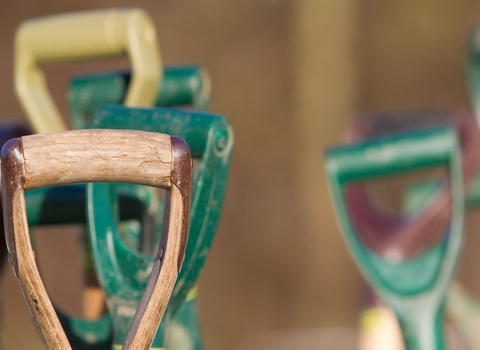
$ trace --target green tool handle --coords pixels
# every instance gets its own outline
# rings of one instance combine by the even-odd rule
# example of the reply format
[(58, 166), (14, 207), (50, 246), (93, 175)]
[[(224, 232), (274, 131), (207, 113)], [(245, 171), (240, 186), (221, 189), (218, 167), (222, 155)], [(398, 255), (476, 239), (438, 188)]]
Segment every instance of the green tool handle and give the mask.
[[(86, 220), (86, 204), (85, 200), (86, 192), (86, 188), (85, 184), (76, 184), (53, 187), (39, 188), (34, 190), (26, 191), (25, 195), (27, 206), (27, 212), (28, 222), (29, 226), (68, 224), (85, 224)], [(139, 198), (131, 195), (119, 194), (119, 214), (120, 220), (131, 220), (141, 218), (146, 210), (144, 202)]]
[[(404, 198), (404, 209), (414, 212), (413, 211), (422, 209), (427, 203), (428, 199), (437, 192), (441, 182), (437, 180), (427, 180), (416, 183), (410, 187), (409, 187)], [(477, 173), (466, 192), (466, 207), (470, 209), (480, 207), (480, 173)]]
[(335, 172), (339, 182), (342, 183), (350, 181), (359, 180), (420, 169), (427, 167), (436, 166), (448, 163), (451, 152), (453, 139), (449, 129), (444, 127), (438, 127), (432, 135), (432, 130), (421, 130), (417, 132), (392, 136), (387, 139), (379, 138), (355, 145), (348, 145), (327, 150), (327, 159), (334, 159), (334, 161), (327, 161), (328, 172)]
[(424, 315), (424, 317), (415, 318), (415, 322), (412, 322), (397, 316), (398, 317), (406, 349), (409, 350), (443, 350), (446, 348), (444, 339), (443, 318), (443, 312), (444, 308), (442, 307), (434, 317)]
[[(447, 289), (452, 277), (461, 246), (463, 227), (463, 186), (459, 146), (455, 130), (447, 126), (408, 134), (372, 140), (360, 145), (341, 146), (326, 152), (326, 168), (343, 235), (352, 256), (366, 279), (375, 291), (395, 312), (402, 324), (407, 350), (432, 350), (445, 349), (442, 325), (443, 305)], [(345, 182), (383, 175), (387, 175), (441, 164), (448, 165), (451, 185), (452, 211), (448, 238), (435, 247), (410, 260), (388, 261), (372, 253), (359, 238), (355, 228), (352, 224), (344, 199)]]
[(190, 105), (197, 110), (208, 110), (210, 101), (211, 89), (211, 80), (207, 70), (195, 64), (190, 66), (177, 66), (165, 67), (164, 72), (164, 80), (157, 94), (155, 105), (158, 106), (170, 107), (186, 105)]
[[(128, 71), (87, 75), (76, 77), (70, 81), (68, 98), (71, 112), (72, 123), (76, 129), (87, 128), (95, 111), (104, 104), (122, 104), (132, 80), (132, 73)], [(208, 110), (210, 105), (211, 83), (208, 72), (200, 66), (196, 65), (189, 66), (177, 66), (165, 67), (163, 73), (164, 77), (156, 95), (154, 105), (165, 107), (191, 106), (194, 110)]]

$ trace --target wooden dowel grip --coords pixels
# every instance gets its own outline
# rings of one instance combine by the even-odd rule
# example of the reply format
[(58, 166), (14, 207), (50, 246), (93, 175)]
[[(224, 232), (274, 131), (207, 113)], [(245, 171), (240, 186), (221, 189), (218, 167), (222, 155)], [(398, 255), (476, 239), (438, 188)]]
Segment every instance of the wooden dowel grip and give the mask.
[(22, 138), (25, 173), (25, 189), (30, 189), (72, 183), (95, 182), (116, 182), (133, 183), (170, 189), (171, 183), (170, 179), (172, 158), (170, 136), (162, 134), (141, 131), (121, 130), (89, 129), (58, 133), (31, 135)]
[(2, 195), (8, 256), (47, 349), (71, 349), (70, 345), (47, 294), (35, 262), (35, 257), (30, 242), (23, 189), (59, 184), (88, 181), (125, 181), (134, 183), (168, 188), (165, 208), (163, 232), (153, 271), (131, 328), (125, 350), (147, 349), (152, 342), (171, 294), (184, 257), (184, 249), (186, 245), (190, 218), (191, 169), (192, 168), (190, 151), (187, 143), (179, 137), (147, 132), (124, 130), (100, 130), (90, 129), (23, 137), (9, 140), (2, 149)]

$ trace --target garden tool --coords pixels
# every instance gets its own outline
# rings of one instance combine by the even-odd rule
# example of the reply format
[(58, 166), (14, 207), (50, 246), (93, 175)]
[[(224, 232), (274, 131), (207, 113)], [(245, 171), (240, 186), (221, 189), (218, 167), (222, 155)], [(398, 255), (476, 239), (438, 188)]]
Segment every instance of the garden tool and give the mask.
[[(445, 183), (440, 181), (437, 185), (439, 189), (428, 202), (428, 206), (424, 207), (421, 216), (417, 215), (418, 211), (414, 211), (409, 215), (403, 216), (404, 224), (400, 226), (395, 222), (398, 218), (377, 210), (366, 195), (365, 187), (359, 184), (350, 186), (346, 191), (346, 203), (361, 237), (371, 249), (381, 255), (389, 255), (393, 258), (405, 258), (416, 254), (416, 250), (421, 249), (430, 242), (435, 242), (443, 235), (448, 223), (450, 214), (449, 191), (448, 187)], [(477, 159), (479, 155), (480, 137), (473, 118), (469, 115), (450, 116), (442, 113), (410, 113), (380, 115), (376, 118), (366, 118), (358, 120), (353, 132), (353, 139), (360, 139), (371, 136), (393, 134), (403, 130), (409, 130), (423, 128), (428, 125), (453, 124), (458, 125), (463, 156), (463, 166), (464, 182), (469, 183), (476, 169)]]
[[(480, 320), (480, 302), (463, 287), (457, 283), (453, 283), (450, 288), (447, 297), (446, 310), (448, 317), (458, 330), (469, 349), (474, 350), (480, 349), (480, 334), (477, 330)], [(480, 43), (480, 26), (472, 30), (469, 36), (467, 48), (467, 73), (470, 97), (471, 102), (477, 121), (480, 121), (480, 57), (479, 53)], [(407, 192), (405, 203), (406, 208), (413, 210), (421, 210), (426, 204), (431, 195), (437, 190), (437, 183), (434, 181), (425, 181), (412, 186)], [(474, 208), (480, 205), (480, 175), (477, 173), (466, 195), (466, 204), (467, 208)]]
[[(210, 249), (219, 220), (224, 198), (233, 142), (233, 131), (227, 119), (216, 115), (186, 110), (128, 108), (120, 106), (105, 106), (97, 110), (91, 127), (114, 129), (121, 128), (146, 130), (181, 136), (190, 146), (192, 157), (198, 159), (197, 167), (194, 171), (191, 223), (184, 267), (178, 279), (161, 325), (153, 344), (155, 348), (165, 348), (167, 334), (176, 314), (184, 303), (196, 282)], [(146, 282), (145, 277), (149, 273), (142, 273), (151, 265), (152, 257), (143, 255), (142, 261), (138, 260), (136, 265), (130, 264), (132, 257), (138, 257), (138, 253), (124, 244), (118, 232), (115, 204), (112, 200), (113, 184), (96, 184), (87, 188), (88, 216), (91, 243), (95, 264), (100, 282), (106, 295), (107, 303), (115, 332), (114, 344), (122, 344), (121, 333), (131, 321), (132, 313), (128, 313), (123, 305), (135, 305)], [(127, 280), (120, 271), (112, 275), (107, 268), (114, 262), (120, 266), (122, 271), (129, 272), (132, 268), (138, 271), (133, 278)], [(113, 286), (127, 282), (138, 289), (137, 293), (125, 294)], [(188, 333), (185, 322), (175, 322), (174, 331), (181, 329)], [(158, 219), (154, 226), (159, 230), (162, 224)], [(197, 339), (191, 339), (190, 345), (195, 343)], [(96, 321), (83, 321), (91, 324)]]
[[(78, 187), (68, 191), (68, 198), (65, 198), (65, 187), (54, 187), (27, 192), (28, 212), (29, 224), (76, 223), (83, 223), (84, 211), (84, 189), (83, 185), (74, 185)], [(168, 69), (165, 75), (164, 82), (169, 82), (170, 89), (162, 89), (156, 103), (165, 103), (169, 101), (176, 101), (183, 104), (195, 104), (195, 101), (205, 101), (205, 89), (209, 87), (207, 76), (200, 67), (180, 67)], [(71, 343), (79, 347), (91, 349), (95, 348), (102, 349), (109, 348), (111, 330), (112, 326), (108, 314), (95, 320), (96, 321), (69, 316), (57, 310)], [(180, 348), (168, 345), (172, 343), (189, 344), (191, 349), (202, 349), (195, 298), (196, 290), (193, 286), (187, 294), (187, 300), (183, 302), (168, 332), (167, 347), (173, 349)], [(146, 212), (157, 215), (161, 214), (162, 209), (155, 201), (156, 197), (152, 195), (151, 190), (145, 187), (134, 187), (130, 185), (115, 184), (119, 196), (120, 218), (124, 220), (139, 218)], [(215, 199), (221, 208), (223, 199), (228, 169), (228, 163), (223, 167), (218, 161), (207, 161), (215, 156), (206, 154), (203, 160), (194, 161), (201, 163), (202, 171), (209, 173), (217, 173), (218, 179), (214, 181), (219, 187), (220, 196)], [(85, 107), (90, 108), (88, 101), (99, 93), (91, 88), (100, 85), (94, 84), (80, 84), (84, 89), (74, 88), (69, 93), (70, 101), (77, 101), (74, 96), (83, 96), (82, 103), (71, 103), (79, 109), (72, 109), (72, 114), (87, 116), (80, 108)], [(217, 223), (208, 224), (207, 233), (211, 228), (212, 232), (203, 236), (212, 238), (205, 240), (205, 250), (203, 244), (197, 247), (205, 252), (209, 251)], [(140, 198), (146, 208), (139, 211), (140, 205), (122, 205), (122, 197), (131, 202), (136, 197)], [(199, 114), (208, 126), (211, 122), (212, 116), (205, 114)], [(72, 216), (69, 209), (75, 206), (79, 215)], [(170, 120), (175, 124), (176, 118), (166, 117), (165, 124)], [(230, 158), (231, 145), (225, 150)], [(175, 97), (178, 91), (182, 92), (182, 98)], [(61, 209), (62, 215), (54, 215), (57, 211)], [(110, 90), (114, 90), (111, 86), (102, 85)], [(135, 248), (135, 242), (128, 245)], [(86, 82), (89, 78), (79, 79)], [(132, 239), (138, 241), (138, 235)], [(208, 214), (202, 211), (199, 215)], [(126, 86), (121, 94), (124, 95)], [(200, 90), (199, 86), (205, 86)], [(199, 226), (197, 231), (202, 230)], [(182, 349), (188, 348), (183, 345)], [(120, 102), (121, 100), (111, 102)], [(229, 131), (229, 125), (226, 121)]]
[[(110, 106), (101, 108), (98, 112), (94, 126), (97, 127), (138, 129), (148, 127), (148, 130), (161, 130), (165, 132), (184, 136), (191, 146), (196, 167), (193, 189), (193, 201), (190, 237), (187, 247), (187, 259), (177, 285), (167, 312), (178, 310), (177, 316), (172, 316), (173, 323), (166, 320), (162, 323), (162, 338), (167, 331), (167, 348), (178, 349), (170, 343), (188, 342), (192, 349), (202, 349), (201, 339), (197, 322), (196, 309), (193, 287), (210, 249), (219, 220), (224, 197), (233, 142), (233, 132), (229, 123), (225, 118), (205, 113), (163, 109), (131, 109)], [(59, 312), (60, 319), (72, 344), (75, 343), (78, 348), (90, 348), (107, 349), (110, 340), (111, 328), (111, 316), (107, 314), (93, 321), (65, 315)], [(50, 201), (56, 203), (59, 208), (63, 200), (49, 201), (42, 200), (43, 192), (38, 196), (31, 196), (28, 202), (38, 203), (32, 208), (42, 208), (41, 212), (51, 212), (52, 208), (45, 210)], [(147, 210), (158, 218), (163, 207), (141, 198), (143, 202), (150, 203)], [(117, 193), (123, 193), (128, 199), (128, 188), (123, 185), (112, 185)], [(38, 210), (31, 215), (28, 207), (29, 223), (36, 218), (45, 218), (45, 214), (40, 215)], [(120, 217), (126, 218), (134, 216), (135, 212), (122, 214), (120, 210)], [(137, 255), (132, 247), (127, 246), (130, 255)], [(99, 233), (106, 228), (102, 226), (94, 231)], [(162, 226), (158, 219), (155, 225), (158, 229)], [(145, 262), (147, 265), (151, 258), (146, 255)], [(122, 241), (119, 237), (115, 236), (115, 241)], [(175, 336), (183, 333), (183, 339)], [(146, 282), (140, 278), (139, 285)], [(145, 273), (139, 277), (145, 278)], [(115, 294), (111, 299), (117, 299)], [(119, 262), (124, 258), (117, 258)]]
[[(338, 218), (346, 244), (363, 275), (374, 290), (395, 313), (401, 326), (403, 339), (407, 350), (445, 349), (443, 329), (443, 312), (445, 296), (460, 252), (463, 232), (464, 197), (460, 142), (453, 127), (439, 127), (430, 129), (375, 138), (361, 143), (336, 147), (326, 152), (326, 169)], [(432, 241), (419, 240), (421, 250), (415, 247), (415, 254), (407, 256), (385, 254), (390, 249), (383, 250), (381, 254), (376, 252), (366, 243), (355, 224), (345, 198), (349, 187), (359, 181), (440, 166), (447, 168), (450, 193), (451, 220), (443, 235)], [(398, 229), (409, 224), (409, 218), (399, 216), (396, 221)]]
[[(16, 32), (15, 41), (15, 87), (18, 98), (36, 132), (51, 132), (65, 130), (66, 126), (48, 91), (42, 69), (47, 64), (126, 56), (130, 58), (133, 73), (128, 91), (125, 95), (124, 103), (128, 105), (147, 106), (153, 103), (161, 77), (161, 63), (154, 25), (147, 13), (139, 9), (109, 9), (63, 14), (28, 20), (22, 23)], [(103, 294), (99, 288), (93, 271), (86, 271), (87, 288), (84, 293), (84, 306), (86, 317), (95, 318), (102, 313), (104, 305)], [(85, 261), (89, 261), (89, 249), (85, 247)], [(70, 198), (68, 192), (71, 187), (65, 187), (65, 197)]]
[[(6, 142), (12, 138), (18, 137), (31, 134), (30, 128), (24, 126), (13, 124), (6, 124), (6, 123), (0, 126), (0, 147), (2, 147)], [(3, 232), (0, 235), (0, 267), (1, 267), (6, 258), (6, 253), (7, 253), (6, 249), (5, 240)], [(3, 224), (3, 217), (0, 217), (0, 230), (4, 231), (3, 230), (4, 225)]]
[[(72, 109), (72, 120), (75, 127), (85, 127), (96, 106), (92, 107), (91, 101), (98, 106), (105, 102), (121, 103), (126, 94), (126, 90), (131, 80), (130, 73), (109, 73), (109, 74), (77, 79), (71, 86), (69, 93), (69, 98)], [(205, 71), (197, 66), (187, 66), (166, 69), (161, 90), (157, 97), (157, 104), (170, 105), (177, 104), (181, 105), (192, 104), (194, 108), (208, 108), (210, 93), (210, 82)], [(44, 218), (51, 210), (44, 210), (53, 203), (57, 206), (62, 206), (61, 194), (67, 192), (66, 189), (58, 191), (47, 189), (41, 189), (43, 193), (27, 193), (27, 198), (31, 204), (30, 197), (34, 203), (42, 203), (41, 214), (39, 217), (40, 208), (37, 204), (32, 211), (38, 214), (30, 216), (41, 219), (38, 223), (50, 222)], [(72, 318), (59, 313), (60, 319), (64, 321), (66, 326), (71, 326), (77, 330), (81, 328), (91, 341), (94, 329), (97, 334), (95, 340), (104, 339), (108, 344), (108, 334), (109, 324), (103, 316), (93, 328), (86, 326), (91, 323), (85, 323), (80, 319)], [(131, 196), (141, 196), (143, 201), (148, 197), (150, 202), (154, 203), (149, 195), (145, 196), (146, 191), (140, 190), (133, 191), (124, 185), (117, 185), (117, 191), (121, 196), (123, 191), (129, 192)], [(188, 298), (189, 302), (182, 305), (179, 315), (191, 314), (196, 316), (196, 308), (193, 298)], [(75, 191), (67, 191), (77, 194), (76, 198), (81, 198), (81, 188), (77, 187)], [(132, 244), (138, 243), (139, 239), (133, 235), (133, 239), (129, 239)], [(198, 330), (191, 329), (189, 333), (198, 334)], [(196, 295), (193, 288), (188, 295)], [(87, 111), (84, 116), (82, 109), (86, 107)], [(120, 213), (122, 219), (126, 219), (125, 214)], [(70, 335), (74, 336), (75, 331), (71, 330)], [(179, 320), (186, 320), (186, 317), (180, 317)], [(29, 213), (32, 206), (28, 205)], [(127, 234), (133, 232), (126, 230)], [(126, 228), (123, 223), (121, 228)], [(151, 207), (147, 203), (146, 208)], [(192, 325), (191, 319), (188, 325)], [(100, 328), (103, 332), (97, 332)], [(73, 196), (66, 196), (70, 199)], [(80, 114), (75, 113), (80, 110)], [(120, 205), (120, 209), (124, 208)]]
[[(464, 180), (469, 183), (477, 164), (479, 135), (476, 131), (474, 119), (469, 115), (462, 115), (452, 116), (445, 113), (429, 112), (393, 113), (357, 118), (350, 133), (353, 139), (360, 139), (373, 136), (387, 135), (401, 131), (412, 130), (429, 126), (450, 123), (457, 124), (462, 135)], [(443, 198), (437, 194), (441, 191), (448, 191), (439, 181), (431, 180), (421, 182), (408, 189), (405, 210), (410, 213), (420, 213), (424, 214), (433, 208), (437, 210), (430, 214), (430, 219), (421, 230), (411, 231), (411, 227), (402, 228), (401, 235), (420, 235), (431, 234), (432, 228), (445, 226), (437, 222), (448, 222), (449, 212), (438, 210), (443, 206), (432, 198)], [(390, 340), (389, 348), (403, 348), (398, 341), (394, 342), (392, 337), (387, 339), (375, 328), (392, 329), (398, 328), (398, 324), (389, 311), (378, 301), (363, 312), (361, 318), (361, 332), (360, 349), (385, 349), (385, 342), (380, 339)], [(469, 349), (475, 349), (479, 343), (471, 341), (472, 335), (466, 333), (471, 327), (465, 328), (466, 321), (461, 319), (458, 308), (466, 302), (470, 303), (472, 298), (463, 293), (464, 289), (455, 284), (457, 287), (449, 289), (446, 306), (446, 313), (448, 318), (459, 330), (463, 338), (469, 345)], [(350, 205), (350, 211), (354, 212), (364, 211), (361, 207), (368, 206), (372, 207), (363, 191), (362, 197), (365, 202), (357, 201), (355, 205)], [(467, 193), (466, 204), (475, 199), (471, 188)], [(459, 303), (463, 295), (465, 299), (463, 303)], [(418, 217), (415, 221), (422, 221)], [(376, 234), (383, 234), (377, 230)], [(376, 219), (371, 219), (373, 223)]]
[[(78, 76), (71, 80), (68, 89), (68, 98), (72, 123), (75, 129), (87, 128), (95, 111), (104, 104), (120, 104), (124, 101), (131, 78), (131, 73), (127, 71), (121, 72), (116, 71), (112, 72)], [(187, 66), (170, 66), (164, 68), (163, 79), (159, 86), (154, 105), (164, 107), (174, 107), (191, 105), (193, 109), (205, 111), (209, 110), (211, 91), (211, 82), (207, 71), (199, 65), (191, 65)]]
[[(10, 139), (15, 137), (19, 137), (25, 135), (32, 134), (28, 127), (12, 123), (4, 123), (0, 125), (0, 148)], [(3, 267), (3, 263), (6, 259), (7, 254), (4, 231), (3, 230), (3, 216), (0, 215), (0, 268)], [(3, 330), (0, 334), (0, 348), (1, 350), (5, 349)], [(0, 209), (1, 207), (1, 200), (0, 202)], [(0, 312), (1, 315), (1, 309)]]
[[(78, 77), (72, 80), (69, 87), (69, 101), (73, 124), (77, 127), (85, 127), (90, 121), (95, 110), (105, 103), (120, 104), (125, 94), (130, 78), (130, 72), (112, 72)], [(201, 67), (195, 65), (191, 66), (165, 67), (163, 80), (155, 104), (159, 106), (191, 105), (193, 109), (200, 110), (208, 109), (210, 98), (211, 85), (208, 73)], [(193, 286), (187, 294), (187, 299), (181, 305), (169, 328), (166, 343), (167, 349), (203, 349), (196, 303), (197, 288)], [(129, 230), (123, 222), (119, 227), (122, 238), (132, 249), (139, 249), (140, 238), (136, 229)], [(80, 323), (82, 328), (101, 329), (93, 322), (87, 322), (76, 318), (74, 323)], [(208, 251), (212, 241), (208, 239), (200, 243), (197, 249), (201, 250), (205, 244), (204, 251)], [(217, 176), (221, 177), (223, 172), (219, 166), (214, 164), (206, 165), (202, 162), (206, 166), (210, 166), (212, 172), (220, 171)], [(129, 190), (122, 185), (116, 185), (118, 193)], [(157, 206), (151, 213), (158, 216), (162, 208)], [(84, 338), (92, 332), (80, 332)], [(194, 159), (194, 169), (200, 160)], [(103, 318), (97, 322), (104, 322), (108, 317)], [(213, 227), (212, 239), (216, 227), (216, 223)], [(73, 318), (68, 317), (71, 325)], [(226, 180), (228, 169), (224, 174)], [(192, 227), (192, 232), (197, 231)]]
[[(111, 72), (106, 74), (96, 74), (89, 76), (84, 76), (74, 79), (69, 88), (69, 97), (73, 126), (78, 129), (87, 127), (96, 108), (106, 103), (115, 104), (121, 104), (128, 93), (127, 89), (132, 79), (130, 72)], [(207, 71), (196, 65), (192, 66), (165, 67), (163, 83), (158, 85), (155, 105), (161, 106), (174, 106), (191, 105), (195, 109), (204, 110), (209, 108), (211, 85)], [(40, 200), (43, 205), (42, 216), (37, 220), (28, 220), (35, 224), (72, 223), (83, 223), (84, 214), (83, 205), (83, 186), (69, 186), (61, 189), (51, 188), (28, 192), (26, 197), (36, 202)], [(73, 205), (77, 210), (62, 210), (65, 204), (61, 197), (66, 191), (68, 195), (68, 200), (73, 202), (68, 207)], [(41, 207), (30, 205), (27, 209), (31, 218), (36, 213), (35, 217), (39, 216)], [(49, 213), (58, 213), (57, 208), (63, 212), (62, 216), (56, 215), (52, 217)], [(54, 205), (54, 211), (47, 210)], [(48, 95), (48, 91), (44, 91), (42, 95)], [(120, 210), (127, 207), (120, 205)], [(126, 218), (123, 212), (121, 217)], [(72, 214), (76, 218), (70, 218)]]
[(47, 90), (44, 74), (41, 69), (45, 64), (86, 60), (94, 58), (106, 58), (118, 56), (128, 56), (131, 61), (133, 73), (130, 85), (124, 101), (125, 105), (149, 106), (153, 103), (161, 77), (160, 60), (154, 25), (147, 13), (139, 9), (108, 9), (64, 14), (28, 20), (22, 23), (16, 32), (15, 41), (15, 91), (35, 131), (40, 133), (66, 130), (66, 126)]
[[(480, 349), (480, 335), (477, 329), (480, 322), (480, 302), (460, 285), (456, 283), (451, 286), (447, 300), (447, 308), (450, 318), (465, 339), (470, 349)], [(467, 48), (467, 71), (470, 99), (477, 121), (480, 122), (480, 57), (479, 53), (480, 45), (480, 27), (476, 27), (470, 33)], [(410, 207), (417, 207), (423, 204), (426, 198), (432, 191), (435, 184), (431, 182), (427, 183), (423, 182), (413, 186), (407, 194), (406, 205)], [(469, 191), (468, 191), (466, 204), (468, 208), (475, 208), (480, 205), (480, 176), (478, 173)]]
[[(99, 130), (92, 129), (23, 137), (11, 140), (2, 148), (2, 189), (8, 256), (41, 335), (48, 349), (71, 349), (70, 345), (53, 308), (39, 275), (29, 237), (23, 190), (69, 183), (123, 181), (167, 189), (164, 229), (147, 286), (133, 318), (123, 349), (145, 349), (149, 348), (166, 307), (183, 260), (189, 225), (191, 161), (189, 147), (183, 139), (162, 134), (135, 131)], [(119, 286), (124, 293), (129, 286), (125, 283)], [(114, 264), (109, 267), (111, 273), (120, 267)]]
[[(465, 287), (461, 286), (458, 282), (453, 282), (448, 291), (446, 302), (446, 312), (448, 320), (452, 323), (461, 336), (462, 339), (469, 350), (476, 350), (480, 349), (480, 335), (477, 329), (480, 322), (480, 301), (468, 292)], [(428, 201), (438, 188), (438, 182), (434, 181), (422, 181), (410, 187), (406, 193), (404, 207), (408, 210), (412, 211), (416, 210), (420, 211), (427, 205)], [(466, 195), (466, 199), (465, 204), (467, 209), (471, 210), (477, 208), (480, 202), (480, 175), (477, 173)]]
[[(73, 124), (75, 128), (85, 128), (90, 124), (93, 114), (97, 108), (104, 104), (121, 104), (127, 90), (131, 74), (127, 72), (111, 72), (78, 77), (71, 82), (68, 95)], [(155, 102), (156, 106), (177, 106), (190, 105), (197, 110), (204, 110), (208, 108), (210, 100), (210, 81), (208, 73), (201, 67), (195, 65), (187, 66), (169, 67), (165, 69), (163, 82), (159, 87)], [(145, 253), (149, 253), (149, 247), (155, 246), (145, 237), (147, 232), (143, 232), (143, 240), (138, 235), (138, 230), (129, 230), (125, 224), (121, 233), (129, 245)]]

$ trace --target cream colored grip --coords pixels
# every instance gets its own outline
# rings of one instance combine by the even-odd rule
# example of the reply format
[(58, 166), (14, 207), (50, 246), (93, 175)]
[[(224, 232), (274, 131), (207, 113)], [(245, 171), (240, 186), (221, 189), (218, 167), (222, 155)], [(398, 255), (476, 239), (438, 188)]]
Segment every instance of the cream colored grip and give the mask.
[(363, 310), (360, 319), (360, 328), (358, 344), (358, 350), (405, 350), (402, 336), (399, 324), (394, 312), (386, 306), (374, 306), (368, 309)]
[(25, 189), (30, 189), (71, 183), (94, 182), (119, 182), (134, 183), (151, 186), (170, 188), (171, 154), (171, 141), (169, 135), (141, 131), (123, 130), (87, 129), (64, 132), (32, 135), (22, 137), (23, 149), (25, 164)]
[(48, 91), (42, 66), (51, 63), (78, 61), (122, 56), (127, 55), (130, 59), (132, 66), (132, 79), (124, 103), (129, 106), (149, 106), (153, 105), (163, 72), (154, 25), (146, 12), (140, 9), (111, 9), (88, 11), (57, 15), (28, 20), (22, 23), (17, 30), (15, 38), (15, 91), (35, 131), (41, 133), (63, 131), (66, 126)]
[[(148, 349), (152, 341), (166, 308), (183, 261), (190, 218), (191, 166), (190, 150), (183, 139), (158, 134), (154, 139), (154, 133), (118, 130), (80, 130), (14, 139), (7, 142), (2, 150), (2, 193), (6, 240), (9, 260), (17, 277), (38, 329), (48, 349), (71, 349), (70, 345), (43, 284), (35, 260), (35, 255), (31, 245), (26, 214), (24, 192), (29, 181), (37, 181), (36, 185), (53, 185), (58, 180), (65, 184), (69, 178), (73, 183), (79, 179), (87, 181), (124, 181), (160, 187), (169, 187), (166, 198), (162, 237), (149, 281), (129, 331), (124, 349)], [(53, 178), (43, 172), (50, 166), (51, 172), (57, 172), (63, 167), (71, 167), (77, 174), (72, 173), (65, 177)], [(150, 154), (152, 158), (142, 157), (135, 147)], [(140, 171), (129, 172), (126, 168), (127, 163)], [(30, 156), (41, 156), (41, 161), (46, 165), (41, 165)], [(96, 168), (95, 172), (103, 173), (104, 177), (96, 175), (90, 171), (90, 167)], [(62, 157), (69, 159), (66, 164), (62, 161)], [(125, 170), (132, 178), (126, 179)], [(49, 180), (37, 180), (46, 176)], [(91, 151), (89, 156), (86, 144)], [(83, 165), (78, 167), (75, 163)]]

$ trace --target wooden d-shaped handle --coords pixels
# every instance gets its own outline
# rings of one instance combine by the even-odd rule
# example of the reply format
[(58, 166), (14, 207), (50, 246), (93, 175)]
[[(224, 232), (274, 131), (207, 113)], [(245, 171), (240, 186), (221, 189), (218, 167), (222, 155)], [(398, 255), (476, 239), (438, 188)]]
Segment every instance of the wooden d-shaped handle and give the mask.
[(17, 95), (35, 131), (41, 133), (63, 131), (66, 127), (48, 91), (41, 67), (45, 64), (62, 62), (88, 60), (99, 58), (126, 56), (130, 58), (132, 66), (132, 80), (124, 104), (130, 106), (149, 106), (153, 105), (162, 74), (161, 63), (154, 25), (146, 12), (139, 9), (109, 9), (63, 14), (28, 20), (22, 23), (17, 30), (15, 38), (15, 87)]
[(162, 134), (138, 131), (120, 130), (99, 130), (91, 129), (48, 134), (27, 136), (8, 141), (2, 149), (2, 166), (3, 212), (5, 223), (8, 256), (40, 333), (48, 349), (71, 349), (39, 275), (30, 241), (25, 207), (24, 190), (39, 187), (79, 182), (99, 182), (114, 181), (135, 183), (167, 189), (166, 207), (164, 217), (164, 229), (151, 276), (129, 331), (124, 349), (145, 349), (149, 348), (167, 305), (183, 260), (189, 224), (191, 161), (189, 147), (183, 139)]

